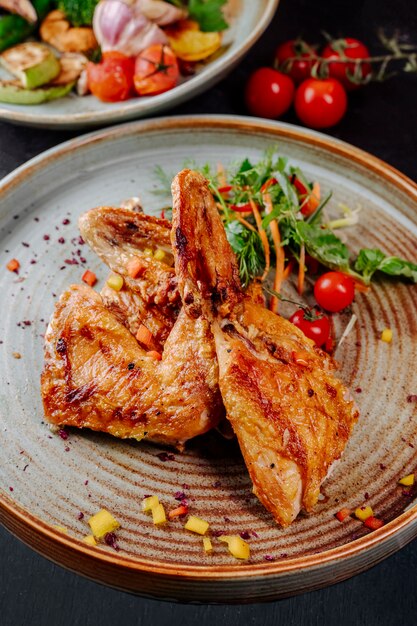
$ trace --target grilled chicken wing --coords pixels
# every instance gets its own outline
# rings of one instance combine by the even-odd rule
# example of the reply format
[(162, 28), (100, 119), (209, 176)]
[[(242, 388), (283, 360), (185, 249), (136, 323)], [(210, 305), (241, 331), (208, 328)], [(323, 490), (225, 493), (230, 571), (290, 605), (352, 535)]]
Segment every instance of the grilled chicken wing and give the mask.
[(333, 463), (342, 453), (358, 415), (353, 402), (348, 399), (348, 391), (334, 375), (335, 363), (294, 325), (245, 297), (240, 286), (237, 263), (226, 237), (217, 208), (204, 178), (195, 172), (184, 170), (173, 180), (173, 219), (172, 238), (178, 282), (185, 310), (192, 319), (206, 319), (211, 323), (219, 366), (219, 386), (228, 417), (237, 436), (245, 462), (254, 485), (254, 492), (280, 525), (288, 526), (302, 508), (309, 512), (317, 501), (321, 485)]
[(223, 409), (217, 383), (218, 375), (212, 334), (208, 323), (205, 319), (193, 320), (181, 312), (166, 342), (162, 360), (159, 362), (142, 350), (135, 338), (104, 305), (99, 294), (85, 286), (71, 286), (59, 299), (45, 338), (45, 362), (41, 382), (43, 400), (46, 419), (53, 424), (80, 427), (106, 432), (121, 438), (133, 437), (139, 439), (145, 438), (182, 447), (185, 441), (208, 430), (217, 424)]

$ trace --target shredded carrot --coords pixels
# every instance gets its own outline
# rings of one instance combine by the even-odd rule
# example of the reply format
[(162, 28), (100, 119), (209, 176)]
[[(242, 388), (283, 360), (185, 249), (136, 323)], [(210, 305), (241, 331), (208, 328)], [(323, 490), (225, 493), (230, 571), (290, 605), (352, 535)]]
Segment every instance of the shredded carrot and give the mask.
[(320, 185), (317, 181), (313, 185), (311, 193), (308, 195), (306, 197), (301, 204), (300, 210), (303, 215), (308, 216), (312, 214), (318, 207), (320, 203), (320, 196), (321, 192), (320, 189)]
[(227, 186), (227, 182), (226, 173), (223, 164), (219, 162), (217, 166), (218, 179), (220, 188), (221, 187), (225, 187)]
[(151, 332), (145, 325), (141, 324), (136, 334), (136, 339), (141, 343), (147, 346), (148, 346), (152, 343), (152, 339), (153, 337)]
[(153, 350), (147, 352), (147, 355), (155, 359), (156, 360), (160, 361), (162, 359), (162, 355), (158, 352)]
[(263, 245), (265, 257), (265, 268), (261, 280), (265, 279), (269, 271), (270, 267), (270, 251), (269, 244), (265, 230), (262, 227), (262, 221), (259, 210), (255, 202), (251, 198), (250, 203), (257, 226), (260, 237)]
[(294, 264), (294, 260), (292, 258), (288, 263), (283, 272), (283, 280), (286, 280), (292, 272)]
[(138, 257), (134, 257), (130, 259), (127, 265), (127, 269), (128, 275), (132, 278), (137, 278), (143, 275), (146, 269), (146, 265), (144, 265), (143, 261)]
[(97, 280), (95, 273), (89, 270), (86, 270), (83, 275), (82, 277), (82, 281), (84, 282), (91, 287), (92, 287), (96, 284)]
[[(273, 290), (280, 294), (281, 285), (283, 281), (285, 258), (284, 250), (281, 245), (281, 240), (279, 228), (277, 221), (275, 219), (270, 222), (270, 226), (276, 257), (276, 265)], [(269, 215), (273, 209), (272, 201), (269, 193), (264, 193), (263, 195), (266, 211)], [(277, 296), (272, 296), (270, 302), (269, 309), (277, 314), (278, 310), (279, 300)]]
[(360, 280), (354, 279), (355, 285), (355, 290), (362, 293), (367, 293), (370, 289), (371, 287), (362, 283)]
[(302, 295), (304, 290), (305, 268), (305, 245), (303, 244), (301, 245), (300, 254), (299, 264), (298, 283), (298, 291), (299, 295)]
[(16, 259), (11, 259), (6, 266), (9, 271), (17, 273), (20, 267), (20, 264), (18, 260)]
[(175, 509), (171, 510), (168, 514), (169, 519), (173, 519), (176, 517), (187, 514), (188, 512), (188, 506), (182, 505)]
[(253, 231), (253, 232), (257, 232), (256, 228), (252, 225), (249, 222), (239, 215), (235, 215), (235, 219), (241, 223), (247, 228)]

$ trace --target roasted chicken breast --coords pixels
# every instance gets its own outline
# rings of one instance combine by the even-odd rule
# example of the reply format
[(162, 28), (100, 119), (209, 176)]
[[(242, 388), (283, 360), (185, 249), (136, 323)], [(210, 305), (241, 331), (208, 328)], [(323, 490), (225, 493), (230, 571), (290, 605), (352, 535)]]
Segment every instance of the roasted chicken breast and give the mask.
[(245, 297), (240, 284), (237, 263), (227, 239), (219, 214), (206, 180), (196, 172), (184, 169), (173, 181), (173, 216), (172, 239), (177, 277), (185, 311), (191, 319), (209, 321), (214, 336), (219, 370), (219, 385), (228, 418), (238, 439), (242, 453), (254, 486), (254, 492), (280, 525), (288, 526), (302, 509), (310, 511), (317, 502), (321, 485), (334, 461), (340, 457), (359, 414), (345, 387), (334, 375), (335, 362), (291, 323)]

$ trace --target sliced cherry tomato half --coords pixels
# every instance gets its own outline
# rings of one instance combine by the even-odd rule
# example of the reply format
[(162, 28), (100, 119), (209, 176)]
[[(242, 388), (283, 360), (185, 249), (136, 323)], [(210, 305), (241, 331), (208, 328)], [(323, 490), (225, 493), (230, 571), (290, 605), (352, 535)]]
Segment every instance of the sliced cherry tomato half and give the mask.
[(155, 44), (142, 51), (136, 59), (134, 75), (134, 85), (137, 93), (142, 96), (151, 95), (156, 95), (167, 91), (173, 88), (177, 83), (179, 75), (179, 69), (177, 59), (169, 46), (160, 44)]
[(326, 79), (318, 79), (310, 78), (303, 82), (296, 91), (294, 104), (296, 113), (299, 119), (307, 126), (314, 128), (326, 128), (336, 125), (343, 117), (347, 109), (347, 96), (343, 87), (340, 82), (332, 78)]
[(318, 347), (323, 346), (329, 339), (331, 327), (329, 319), (324, 314), (313, 309), (309, 310), (305, 309), (298, 309), (289, 319), (289, 321), (299, 328), (306, 336), (314, 341)]
[(99, 99), (106, 102), (116, 102), (126, 100), (132, 95), (133, 87), (134, 60), (118, 51), (109, 51), (103, 53), (101, 61), (98, 63), (89, 62), (87, 65), (87, 80), (90, 91)]
[(344, 309), (352, 303), (355, 295), (355, 281), (351, 277), (336, 271), (332, 271), (324, 274), (316, 281), (314, 288), (314, 295), (319, 306), (327, 311), (334, 312), (338, 312)]
[[(321, 56), (326, 59), (339, 59), (344, 56), (354, 60), (352, 62), (344, 61), (329, 63), (327, 64), (329, 76), (340, 81), (346, 90), (354, 90), (360, 87), (361, 82), (371, 73), (372, 69), (370, 64), (365, 62), (359, 64), (356, 62), (369, 58), (370, 54), (368, 49), (363, 43), (356, 39), (352, 38), (345, 38), (336, 40), (328, 44), (324, 49)], [(360, 82), (355, 82), (354, 78), (357, 74)]]

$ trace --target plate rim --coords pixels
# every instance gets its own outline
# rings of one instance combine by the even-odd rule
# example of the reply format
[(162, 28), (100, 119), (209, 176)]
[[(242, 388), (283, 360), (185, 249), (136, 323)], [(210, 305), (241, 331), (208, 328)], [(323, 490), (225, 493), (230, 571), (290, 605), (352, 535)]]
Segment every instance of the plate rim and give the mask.
[(132, 119), (138, 116), (154, 116), (157, 112), (171, 108), (205, 91), (223, 78), (249, 51), (262, 35), (272, 20), (278, 8), (280, 0), (266, 0), (267, 6), (256, 26), (236, 50), (231, 53), (227, 52), (211, 63), (201, 72), (172, 90), (158, 95), (151, 101), (155, 103), (151, 111), (141, 109), (141, 98), (131, 99), (132, 104), (120, 110), (103, 109), (103, 111), (94, 112), (86, 111), (68, 115), (64, 113), (41, 116), (30, 112), (30, 105), (23, 105), (17, 110), (5, 108), (0, 102), (0, 120), (16, 124), (40, 127), (44, 126), (68, 129), (91, 125), (111, 124)]
[[(35, 532), (48, 541), (70, 550), (73, 554), (86, 557), (93, 563), (97, 561), (133, 572), (175, 577), (177, 579), (220, 580), (280, 576), (300, 571), (311, 571), (344, 559), (348, 559), (371, 551), (374, 546), (385, 544), (397, 533), (407, 527), (415, 529), (417, 525), (417, 503), (379, 529), (346, 544), (311, 555), (289, 558), (267, 563), (216, 566), (175, 564), (161, 561), (125, 556), (91, 548), (75, 537), (65, 535), (32, 514), (6, 494), (5, 490), (0, 490), (0, 520), (6, 528), (13, 529), (23, 524), (27, 530)], [(319, 147), (348, 158), (377, 174), (406, 194), (417, 204), (417, 184), (391, 165), (365, 151), (339, 139), (294, 125), (281, 122), (272, 122), (257, 118), (225, 115), (195, 115), (191, 116), (175, 116), (130, 122), (122, 125), (91, 132), (48, 149), (17, 168), (0, 181), (0, 201), (24, 181), (36, 175), (37, 171), (47, 167), (50, 161), (63, 158), (73, 151), (81, 150), (95, 144), (139, 133), (149, 133), (167, 130), (179, 131), (186, 128), (242, 132), (249, 135), (255, 131), (279, 138), (287, 138)], [(398, 542), (398, 548), (413, 537)], [(23, 534), (13, 531), (19, 538)], [(51, 558), (49, 554), (41, 553)]]

